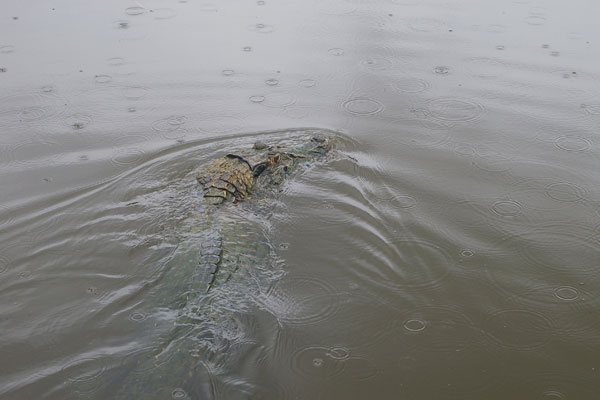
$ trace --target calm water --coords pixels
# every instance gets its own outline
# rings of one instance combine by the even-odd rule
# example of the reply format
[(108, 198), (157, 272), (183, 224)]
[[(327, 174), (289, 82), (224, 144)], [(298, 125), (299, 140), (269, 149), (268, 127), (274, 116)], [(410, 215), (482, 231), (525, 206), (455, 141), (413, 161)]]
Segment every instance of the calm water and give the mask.
[[(546, 0), (482, 1), (478, 0), (178, 1), (7, 1), (0, 8), (0, 373), (1, 399), (457, 399), (596, 399), (600, 383), (600, 60), (598, 49), (598, 2)], [(255, 140), (272, 141), (299, 134), (309, 127), (335, 137), (336, 156), (295, 176), (254, 222), (270, 273), (269, 285), (237, 287), (223, 293), (245, 307), (221, 306), (204, 342), (180, 350), (173, 326), (179, 317), (158, 300), (168, 280), (185, 282), (186, 249), (184, 220), (199, 204), (194, 172), (226, 153), (249, 147)], [(148, 379), (158, 388), (134, 393), (127, 386)], [(253, 214), (250, 205), (237, 208), (242, 217)]]

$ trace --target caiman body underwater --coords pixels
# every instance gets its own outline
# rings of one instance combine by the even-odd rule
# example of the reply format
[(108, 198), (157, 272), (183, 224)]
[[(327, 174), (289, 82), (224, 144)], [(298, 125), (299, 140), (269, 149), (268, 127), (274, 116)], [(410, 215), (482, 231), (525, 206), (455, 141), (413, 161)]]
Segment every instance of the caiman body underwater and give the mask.
[[(161, 320), (151, 342), (155, 347), (128, 363), (113, 386), (117, 386), (115, 399), (142, 399), (204, 399), (218, 397), (215, 392), (219, 392), (213, 378), (220, 373), (228, 374), (240, 364), (234, 348), (244, 341), (243, 317), (254, 310), (271, 283), (281, 275), (278, 259), (268, 238), (264, 202), (273, 197), (282, 183), (304, 165), (322, 158), (330, 152), (332, 144), (329, 139), (321, 136), (302, 135), (281, 139), (273, 143), (256, 142), (252, 148), (223, 156), (201, 170), (196, 176), (202, 192), (202, 206), (182, 223), (180, 230), (183, 234), (174, 256), (170, 259), (153, 295), (158, 310), (156, 314)], [(228, 398), (250, 398), (251, 389), (241, 372), (236, 380), (236, 385), (242, 386), (237, 397), (228, 390)]]

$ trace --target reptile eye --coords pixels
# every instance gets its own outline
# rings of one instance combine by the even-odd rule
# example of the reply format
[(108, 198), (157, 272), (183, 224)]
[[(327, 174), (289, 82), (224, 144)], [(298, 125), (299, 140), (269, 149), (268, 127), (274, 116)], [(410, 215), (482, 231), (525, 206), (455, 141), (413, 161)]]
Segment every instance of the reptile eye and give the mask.
[(253, 174), (255, 178), (262, 174), (267, 167), (265, 163), (261, 163), (256, 165), (253, 167)]

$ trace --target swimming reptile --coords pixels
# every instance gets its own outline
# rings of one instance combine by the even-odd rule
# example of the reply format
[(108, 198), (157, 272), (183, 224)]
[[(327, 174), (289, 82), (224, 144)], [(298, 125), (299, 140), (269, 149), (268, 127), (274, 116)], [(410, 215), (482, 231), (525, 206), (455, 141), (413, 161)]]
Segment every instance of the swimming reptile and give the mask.
[[(159, 315), (165, 316), (162, 326), (153, 336), (159, 338), (157, 346), (131, 362), (111, 386), (118, 386), (114, 398), (121, 399), (143, 398), (148, 399), (177, 398), (188, 399), (217, 397), (214, 382), (207, 383), (206, 370), (228, 373), (238, 363), (233, 346), (243, 340), (244, 333), (240, 323), (240, 315), (250, 313), (270, 283), (279, 275), (274, 267), (278, 261), (265, 231), (265, 213), (260, 211), (261, 202), (271, 198), (281, 184), (301, 166), (324, 157), (330, 152), (332, 145), (329, 139), (321, 136), (306, 135), (281, 139), (274, 143), (256, 142), (252, 148), (221, 157), (200, 171), (196, 176), (202, 192), (202, 205), (198, 211), (183, 222), (181, 230), (185, 232), (175, 254), (166, 267), (154, 295)], [(248, 398), (247, 387), (238, 398)]]

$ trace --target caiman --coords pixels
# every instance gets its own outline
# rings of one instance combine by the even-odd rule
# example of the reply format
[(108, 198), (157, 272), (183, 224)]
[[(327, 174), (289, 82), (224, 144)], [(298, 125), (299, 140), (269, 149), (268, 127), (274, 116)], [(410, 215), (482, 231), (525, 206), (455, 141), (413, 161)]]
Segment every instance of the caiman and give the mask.
[[(308, 135), (295, 135), (272, 143), (256, 142), (251, 149), (225, 155), (204, 168), (196, 175), (202, 198), (200, 209), (184, 221), (179, 231), (184, 232), (174, 256), (169, 262), (153, 296), (158, 304), (156, 330), (151, 341), (152, 346), (126, 364), (123, 372), (111, 385), (117, 399), (208, 399), (217, 397), (218, 389), (213, 379), (221, 372), (227, 375), (240, 364), (235, 348), (244, 342), (243, 317), (255, 310), (270, 283), (281, 275), (280, 261), (268, 239), (264, 206), (285, 180), (304, 166), (326, 156), (332, 148), (331, 139), (322, 136)], [(236, 396), (228, 389), (227, 398), (251, 398), (251, 389), (245, 386), (243, 372), (235, 381), (243, 387)]]

